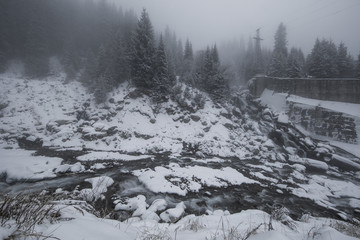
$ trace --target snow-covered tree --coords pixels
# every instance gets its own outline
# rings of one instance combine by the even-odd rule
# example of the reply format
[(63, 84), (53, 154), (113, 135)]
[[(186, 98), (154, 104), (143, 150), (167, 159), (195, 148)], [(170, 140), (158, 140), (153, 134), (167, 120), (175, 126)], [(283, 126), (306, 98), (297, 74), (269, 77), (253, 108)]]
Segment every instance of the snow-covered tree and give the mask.
[(293, 78), (298, 78), (305, 77), (305, 58), (303, 53), (301, 49), (293, 48), (291, 48), (288, 58), (287, 63), (287, 76)]
[(324, 77), (329, 78), (338, 76), (337, 53), (337, 49), (335, 44), (331, 40), (329, 41), (324, 39), (322, 40), (317, 39), (313, 48), (307, 60), (308, 75), (315, 77)]
[(152, 88), (154, 85), (153, 78), (154, 80), (154, 62), (155, 56), (154, 37), (153, 28), (148, 14), (144, 8), (143, 10), (138, 25), (133, 37), (133, 48), (131, 56), (131, 76), (134, 86), (145, 89), (148, 88)]
[(215, 101), (219, 101), (226, 97), (228, 89), (228, 83), (229, 79), (226, 73), (226, 69), (222, 67), (220, 62), (218, 52), (215, 44), (212, 48), (208, 47), (205, 51), (201, 52), (197, 58), (196, 63), (196, 72), (197, 80), (196, 78), (197, 86), (207, 92), (212, 96)]
[(278, 28), (275, 35), (274, 40), (275, 40), (273, 53), (272, 56), (271, 62), (268, 68), (267, 74), (270, 76), (275, 77), (287, 77), (287, 57), (288, 53), (287, 46), (287, 37), (286, 39), (287, 34), (285, 24), (281, 23)]

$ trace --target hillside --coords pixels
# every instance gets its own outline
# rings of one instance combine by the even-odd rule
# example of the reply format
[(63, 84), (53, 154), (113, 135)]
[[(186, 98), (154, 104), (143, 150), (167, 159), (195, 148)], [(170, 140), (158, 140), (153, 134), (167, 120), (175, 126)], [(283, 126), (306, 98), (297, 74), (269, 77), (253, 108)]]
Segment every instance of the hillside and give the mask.
[[(266, 154), (268, 138), (259, 131), (258, 123), (250, 119), (245, 111), (229, 104), (223, 106), (213, 103), (207, 95), (184, 85), (177, 85), (175, 99), (159, 104), (152, 104), (151, 99), (126, 83), (110, 93), (107, 101), (103, 104), (96, 104), (93, 98), (79, 82), (72, 82), (64, 84), (64, 76), (60, 74), (41, 80), (28, 80), (7, 74), (0, 76), (1, 92), (1, 139), (18, 139), (24, 137), (31, 139), (41, 139), (44, 146), (60, 148), (87, 149), (106, 151), (118, 151), (126, 153), (139, 153), (143, 154), (169, 152), (177, 155), (186, 150), (183, 146), (191, 146), (205, 154), (226, 157), (232, 156), (242, 158), (252, 156), (252, 149), (264, 148)], [(200, 98), (200, 105), (196, 101), (196, 97)], [(250, 148), (248, 142), (254, 143)]]

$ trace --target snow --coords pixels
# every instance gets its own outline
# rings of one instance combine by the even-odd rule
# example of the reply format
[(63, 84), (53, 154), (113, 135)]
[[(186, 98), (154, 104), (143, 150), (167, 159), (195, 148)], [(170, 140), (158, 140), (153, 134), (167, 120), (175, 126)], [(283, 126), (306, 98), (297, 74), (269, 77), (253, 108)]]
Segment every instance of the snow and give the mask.
[(61, 165), (55, 169), (55, 173), (64, 173), (68, 172), (77, 173), (85, 171), (85, 168), (81, 163), (77, 162), (79, 163), (71, 164), (67, 164)]
[(97, 177), (85, 179), (85, 181), (90, 183), (92, 184), (92, 188), (91, 189), (87, 188), (81, 190), (80, 193), (81, 198), (88, 201), (95, 201), (100, 198), (105, 198), (102, 194), (107, 192), (107, 188), (113, 184), (114, 182), (115, 181), (111, 178), (106, 176), (100, 176), (102, 177)]
[(77, 160), (82, 161), (87, 161), (106, 160), (126, 161), (133, 161), (147, 159), (153, 157), (149, 155), (144, 155), (136, 156), (132, 155), (122, 154), (118, 152), (91, 152), (84, 155), (77, 157)]
[(172, 193), (184, 196), (189, 192), (197, 192), (205, 186), (212, 187), (226, 187), (230, 185), (240, 185), (244, 183), (249, 184), (253, 184), (257, 182), (248, 178), (233, 168), (227, 167), (220, 169), (213, 169), (208, 167), (196, 166), (181, 167), (177, 164), (173, 163), (166, 167), (155, 167), (155, 169), (142, 169), (133, 171), (133, 174), (138, 177), (141, 182), (151, 191), (157, 193)]
[[(357, 238), (347, 236), (339, 232), (330, 226), (332, 224), (326, 219), (316, 218), (310, 217), (307, 222), (295, 222), (297, 229), (292, 230), (287, 226), (275, 220), (272, 223), (274, 230), (268, 231), (267, 225), (269, 222), (270, 217), (267, 213), (257, 210), (248, 210), (229, 215), (207, 215), (197, 216), (191, 215), (187, 216), (175, 223), (157, 223), (156, 221), (148, 220), (129, 221), (121, 222), (114, 220), (104, 219), (100, 219), (85, 210), (79, 211), (74, 206), (60, 205), (59, 206), (63, 219), (69, 219), (66, 221), (57, 221), (52, 224), (43, 224), (35, 227), (36, 232), (40, 232), (45, 236), (50, 235), (57, 238), (65, 240), (72, 239), (86, 239), (90, 240), (94, 239), (145, 239), (151, 236), (155, 237), (166, 236), (171, 239), (187, 240), (208, 239), (223, 239), (227, 237), (233, 236), (237, 239), (243, 239), (247, 233), (260, 226), (248, 239), (257, 240), (257, 239), (280, 240), (296, 240), (309, 239), (312, 235), (319, 239), (352, 240)], [(0, 228), (0, 232), (5, 237), (8, 233), (5, 228)], [(175, 211), (174, 214), (178, 214), (182, 211)], [(182, 209), (179, 205), (178, 210)]]
[(54, 157), (53, 158), (40, 156), (35, 156), (31, 155), (36, 151), (28, 151), (20, 149), (0, 149), (1, 162), (0, 169), (0, 173), (6, 173), (6, 181), (10, 182), (29, 179), (34, 180), (38, 180), (46, 178), (52, 178), (57, 177), (53, 170), (61, 165), (62, 159)]
[(180, 219), (182, 215), (184, 215), (186, 207), (184, 203), (183, 202), (179, 202), (181, 203), (177, 204), (175, 208), (172, 208), (168, 209), (164, 212), (160, 214), (160, 218), (165, 222), (175, 222), (179, 219)]

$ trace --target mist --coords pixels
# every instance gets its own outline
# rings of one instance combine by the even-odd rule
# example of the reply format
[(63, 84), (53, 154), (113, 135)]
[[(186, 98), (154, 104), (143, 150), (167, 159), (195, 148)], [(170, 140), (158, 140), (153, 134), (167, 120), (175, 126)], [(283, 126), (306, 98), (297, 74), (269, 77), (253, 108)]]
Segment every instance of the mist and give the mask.
[(355, 30), (356, 24), (360, 22), (360, 2), (356, 0), (331, 1), (327, 0), (304, 0), (300, 1), (278, 0), (273, 1), (263, 0), (198, 0), (194, 1), (190, 0), (175, 1), (163, 0), (113, 0), (124, 8), (133, 8), (138, 15), (142, 8), (146, 8), (157, 31), (163, 31), (167, 25), (175, 31), (180, 38), (184, 39), (189, 38), (192, 42), (195, 49), (200, 49), (208, 45), (232, 40), (247, 39), (254, 36), (256, 29), (261, 28), (262, 46), (269, 48), (273, 48), (274, 34), (279, 24), (283, 22), (287, 28), (288, 40), (288, 46), (302, 48), (305, 54), (309, 54), (317, 38), (331, 39), (337, 44), (344, 42), (351, 54), (355, 56), (359, 53), (360, 49), (359, 41), (360, 37), (360, 32)]

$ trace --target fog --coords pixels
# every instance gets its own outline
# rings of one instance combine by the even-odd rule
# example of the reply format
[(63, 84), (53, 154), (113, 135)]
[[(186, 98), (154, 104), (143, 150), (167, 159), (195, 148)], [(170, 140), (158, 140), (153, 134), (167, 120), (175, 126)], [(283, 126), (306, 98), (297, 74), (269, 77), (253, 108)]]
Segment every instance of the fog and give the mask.
[(255, 30), (261, 27), (261, 36), (264, 40), (262, 45), (271, 48), (273, 44), (274, 34), (280, 22), (286, 24), (288, 36), (288, 47), (301, 47), (306, 55), (310, 52), (317, 37), (331, 39), (337, 44), (343, 41), (353, 56), (359, 54), (360, 48), (360, 32), (357, 25), (360, 21), (360, 0), (354, 0), (270, 0), (147, 0), (114, 0), (124, 8), (133, 8), (139, 16), (142, 8), (146, 8), (157, 31), (162, 31), (167, 25), (183, 39), (189, 38), (196, 49), (202, 48), (208, 44), (219, 43), (226, 41), (243, 38), (247, 41), (248, 38), (255, 35)]

